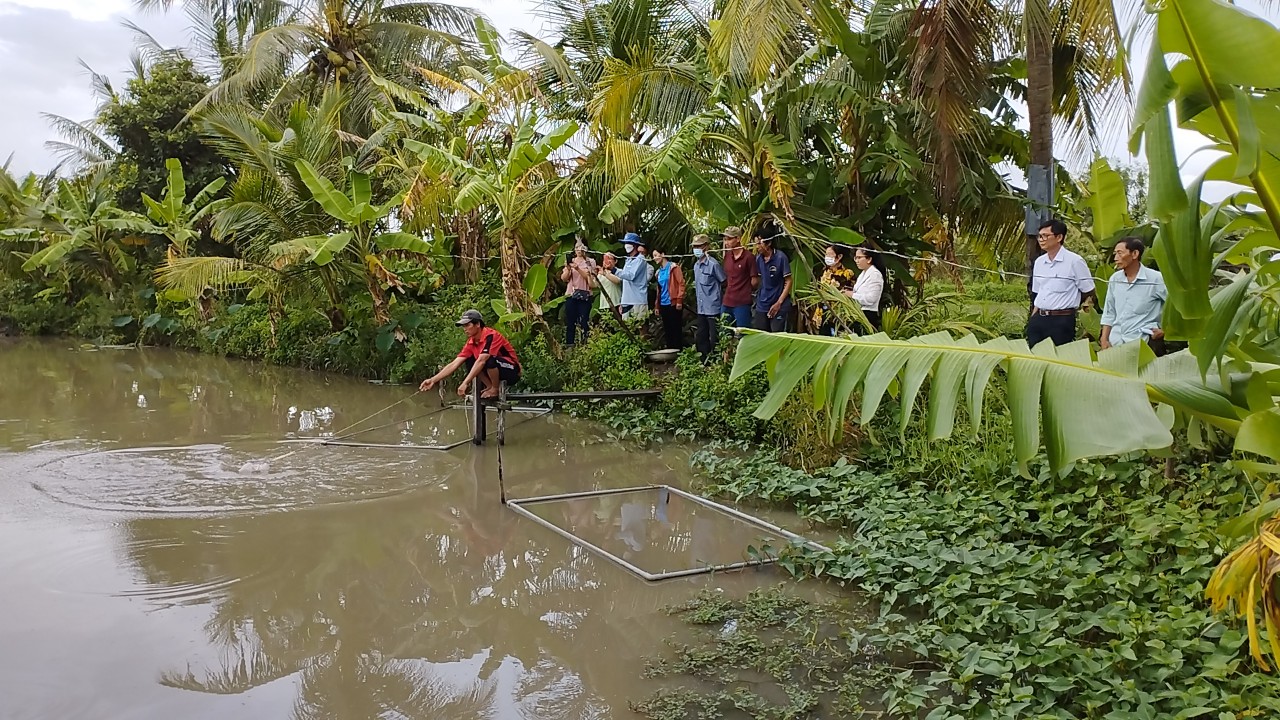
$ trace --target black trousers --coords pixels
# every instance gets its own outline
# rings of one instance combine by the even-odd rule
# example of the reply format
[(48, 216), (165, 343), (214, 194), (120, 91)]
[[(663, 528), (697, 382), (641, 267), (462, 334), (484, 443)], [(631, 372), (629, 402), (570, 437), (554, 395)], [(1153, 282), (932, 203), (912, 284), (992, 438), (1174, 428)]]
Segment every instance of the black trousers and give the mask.
[(577, 332), (580, 328), (583, 341), (587, 339), (592, 302), (590, 298), (580, 299), (569, 296), (564, 303), (564, 320), (566, 328), (566, 345), (575, 345)]
[(1027, 326), (1026, 339), (1029, 346), (1034, 347), (1046, 338), (1051, 338), (1055, 346), (1069, 343), (1075, 339), (1076, 331), (1076, 312), (1069, 315), (1049, 315), (1031, 314)]
[(769, 318), (767, 312), (756, 309), (753, 313), (753, 318), (752, 325), (753, 329), (774, 333), (786, 331), (787, 317), (787, 313), (780, 313), (773, 318)]
[(697, 349), (704, 361), (709, 357), (714, 350), (718, 339), (718, 315), (706, 315), (698, 314), (696, 318), (695, 344)]
[(683, 330), (682, 326), (683, 310), (672, 305), (659, 305), (659, 314), (663, 324), (665, 344), (666, 349), (683, 349)]

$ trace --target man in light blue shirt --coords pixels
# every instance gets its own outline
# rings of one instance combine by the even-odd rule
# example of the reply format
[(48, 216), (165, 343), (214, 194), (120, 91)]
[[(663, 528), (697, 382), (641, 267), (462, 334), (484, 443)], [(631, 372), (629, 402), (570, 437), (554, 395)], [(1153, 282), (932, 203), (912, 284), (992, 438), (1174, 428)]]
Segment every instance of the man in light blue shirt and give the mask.
[(1167, 289), (1160, 273), (1143, 265), (1141, 261), (1145, 246), (1141, 239), (1134, 237), (1121, 238), (1114, 248), (1113, 258), (1117, 270), (1108, 281), (1108, 290), (1101, 319), (1100, 347), (1104, 349), (1125, 343), (1146, 340), (1150, 343), (1163, 340), (1163, 332), (1159, 325), (1164, 305), (1167, 299)]
[(653, 272), (645, 255), (646, 246), (640, 235), (633, 232), (627, 232), (622, 241), (627, 257), (624, 266), (614, 274), (622, 281), (622, 288), (620, 308), (624, 319), (635, 319), (644, 317), (648, 312), (648, 288)]
[(700, 234), (693, 239), (692, 248), (695, 259), (693, 268), (696, 303), (696, 345), (704, 363), (708, 361), (718, 338), (718, 317), (722, 311), (724, 285), (726, 281), (726, 276), (722, 267), (707, 251), (710, 243), (708, 235)]

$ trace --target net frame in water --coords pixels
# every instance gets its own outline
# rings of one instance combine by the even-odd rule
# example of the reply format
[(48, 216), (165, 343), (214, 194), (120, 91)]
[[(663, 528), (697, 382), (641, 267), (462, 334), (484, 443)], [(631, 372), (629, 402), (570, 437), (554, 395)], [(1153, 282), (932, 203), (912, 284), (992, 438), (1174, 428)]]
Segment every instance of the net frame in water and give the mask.
[(654, 573), (649, 572), (595, 544), (535, 514), (523, 506), (558, 501), (619, 494), (664, 490), (715, 511), (821, 552), (830, 552), (828, 548), (775, 525), (722, 504), (665, 484), (656, 484), (643, 486), (567, 493), (519, 499), (507, 499), (506, 504), (514, 512), (535, 522), (589, 551), (613, 562), (645, 580), (651, 582), (715, 572), (727, 572), (776, 563), (777, 557), (760, 557), (742, 561)]

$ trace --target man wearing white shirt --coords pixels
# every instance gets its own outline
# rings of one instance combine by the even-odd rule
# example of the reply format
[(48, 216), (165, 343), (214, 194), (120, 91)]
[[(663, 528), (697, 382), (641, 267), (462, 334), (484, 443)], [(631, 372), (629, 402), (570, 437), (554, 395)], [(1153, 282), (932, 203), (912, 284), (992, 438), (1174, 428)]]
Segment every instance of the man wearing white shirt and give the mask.
[(1027, 326), (1026, 339), (1029, 346), (1034, 347), (1045, 339), (1051, 339), (1055, 345), (1067, 344), (1075, 339), (1077, 314), (1085, 298), (1092, 298), (1096, 301), (1095, 284), (1084, 258), (1062, 246), (1068, 229), (1060, 220), (1051, 220), (1041, 226), (1038, 235), (1039, 246), (1045, 252), (1034, 262), (1031, 290), (1032, 307)]
[(1140, 238), (1126, 236), (1116, 244), (1113, 255), (1117, 270), (1108, 281), (1108, 289), (1101, 319), (1100, 347), (1104, 349), (1129, 342), (1145, 340), (1154, 347), (1164, 336), (1159, 325), (1164, 305), (1167, 299), (1167, 290), (1161, 274), (1157, 271), (1147, 267), (1140, 261), (1146, 247)]

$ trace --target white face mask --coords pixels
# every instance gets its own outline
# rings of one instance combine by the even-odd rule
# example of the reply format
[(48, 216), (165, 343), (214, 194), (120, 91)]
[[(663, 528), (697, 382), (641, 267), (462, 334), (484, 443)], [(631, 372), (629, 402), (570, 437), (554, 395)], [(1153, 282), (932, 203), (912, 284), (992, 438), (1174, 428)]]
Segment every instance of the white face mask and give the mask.
[(693, 255), (697, 258), (702, 258), (704, 255), (704, 250), (701, 248), (693, 248)]
[(634, 252), (636, 246), (633, 244), (627, 243), (629, 244), (624, 244), (624, 250), (629, 254)]
[(829, 256), (825, 256), (824, 261), (827, 266), (834, 266), (836, 262), (835, 258)]

